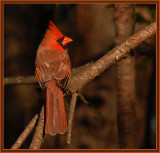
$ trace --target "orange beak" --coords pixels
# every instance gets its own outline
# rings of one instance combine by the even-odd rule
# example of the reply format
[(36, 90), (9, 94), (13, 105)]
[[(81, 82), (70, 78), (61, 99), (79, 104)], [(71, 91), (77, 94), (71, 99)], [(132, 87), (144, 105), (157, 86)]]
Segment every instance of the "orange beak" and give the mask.
[(70, 42), (73, 41), (72, 39), (68, 37), (64, 37), (63, 41), (62, 42), (63, 47), (64, 46)]

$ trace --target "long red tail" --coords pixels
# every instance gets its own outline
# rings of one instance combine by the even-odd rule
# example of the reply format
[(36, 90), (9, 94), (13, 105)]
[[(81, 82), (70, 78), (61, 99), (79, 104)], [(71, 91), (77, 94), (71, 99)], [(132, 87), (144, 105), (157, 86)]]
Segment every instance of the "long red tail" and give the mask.
[(46, 118), (45, 129), (45, 133), (52, 135), (56, 135), (57, 133), (62, 134), (64, 134), (67, 130), (67, 122), (65, 112), (64, 102), (63, 97), (63, 93), (61, 89), (57, 86), (56, 81), (52, 80), (46, 83), (47, 87), (47, 92), (46, 112)]

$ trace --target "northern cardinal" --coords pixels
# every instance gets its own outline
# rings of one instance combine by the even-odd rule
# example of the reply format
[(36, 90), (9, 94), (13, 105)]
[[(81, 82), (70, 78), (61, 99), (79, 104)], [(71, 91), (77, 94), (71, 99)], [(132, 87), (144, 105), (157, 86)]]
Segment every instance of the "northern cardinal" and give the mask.
[(42, 89), (46, 89), (46, 116), (45, 129), (45, 133), (49, 134), (50, 135), (63, 134), (67, 131), (67, 122), (65, 112), (64, 102), (62, 88), (64, 88), (67, 84), (68, 80), (71, 75), (71, 66), (69, 57), (67, 52), (64, 48), (65, 45), (72, 41), (72, 39), (63, 35), (58, 29), (52, 21), (50, 21), (49, 29), (47, 30), (45, 35), (37, 51), (36, 59), (35, 64), (36, 68), (35, 73), (39, 81), (39, 83)]

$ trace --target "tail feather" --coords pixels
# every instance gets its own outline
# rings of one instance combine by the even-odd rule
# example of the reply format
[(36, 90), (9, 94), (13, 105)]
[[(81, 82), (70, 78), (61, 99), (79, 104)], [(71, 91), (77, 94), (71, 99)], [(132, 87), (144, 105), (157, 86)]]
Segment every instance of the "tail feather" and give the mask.
[(53, 102), (52, 98), (53, 100), (53, 95), (50, 89), (48, 87), (47, 89), (47, 93), (46, 98), (47, 96), (46, 105), (46, 118), (45, 129), (45, 133), (52, 135), (56, 135), (57, 133), (55, 130), (53, 122), (53, 115), (54, 109)]
[(46, 117), (45, 132), (48, 134), (52, 135), (56, 135), (57, 133), (62, 134), (64, 134), (67, 130), (67, 122), (65, 112), (64, 102), (63, 97), (63, 93), (61, 89), (57, 86), (56, 81), (52, 80), (52, 81), (47, 82), (47, 98), (46, 113)]
[(57, 94), (58, 95), (54, 97), (55, 99), (54, 106), (56, 109), (56, 111), (54, 111), (55, 115), (54, 113), (55, 128), (56, 132), (60, 134), (64, 134), (67, 130), (67, 122), (65, 112), (65, 110), (63, 96), (63, 91), (62, 93), (61, 88)]

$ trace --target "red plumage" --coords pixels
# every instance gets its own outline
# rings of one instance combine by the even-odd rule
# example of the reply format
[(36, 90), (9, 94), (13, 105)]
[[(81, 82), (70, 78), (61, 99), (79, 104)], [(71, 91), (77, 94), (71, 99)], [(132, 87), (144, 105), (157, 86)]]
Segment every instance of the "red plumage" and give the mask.
[[(45, 133), (52, 135), (56, 135), (57, 133), (62, 134), (64, 134), (67, 130), (67, 122), (66, 118), (65, 111), (63, 96), (62, 87), (65, 87), (71, 74), (71, 66), (69, 57), (67, 52), (68, 51), (63, 48), (63, 44), (64, 46), (73, 40), (69, 38), (64, 36), (58, 29), (51, 20), (50, 22), (49, 29), (47, 30), (45, 35), (38, 49), (35, 63), (36, 67), (36, 71), (35, 72), (40, 84), (41, 88), (43, 89), (47, 88), (46, 99), (46, 116), (45, 129)], [(60, 44), (58, 40), (59, 40), (62, 39), (62, 43)]]

